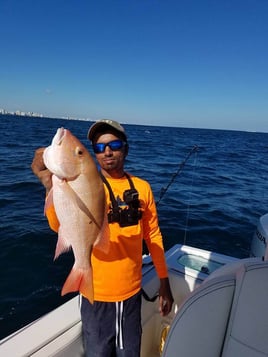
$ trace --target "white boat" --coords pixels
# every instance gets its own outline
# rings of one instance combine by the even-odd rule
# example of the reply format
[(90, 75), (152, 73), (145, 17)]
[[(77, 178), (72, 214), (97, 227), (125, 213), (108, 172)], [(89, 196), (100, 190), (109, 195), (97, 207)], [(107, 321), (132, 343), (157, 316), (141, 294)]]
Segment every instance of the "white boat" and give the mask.
[[(171, 286), (174, 298), (173, 311), (166, 317), (161, 317), (158, 311), (158, 280), (150, 257), (146, 256), (143, 260), (143, 289), (145, 293), (142, 303), (142, 329), (143, 327), (141, 357), (197, 357), (259, 357), (268, 356), (268, 261), (263, 260), (268, 234), (268, 214), (261, 217), (252, 242), (252, 258), (240, 259), (184, 245), (174, 245), (166, 254)], [(80, 298), (77, 296), (63, 305), (0, 341), (0, 356), (7, 357), (21, 357), (25, 356), (44, 357), (69, 357), (84, 356), (81, 330), (80, 307)], [(260, 255), (254, 256), (256, 252)]]

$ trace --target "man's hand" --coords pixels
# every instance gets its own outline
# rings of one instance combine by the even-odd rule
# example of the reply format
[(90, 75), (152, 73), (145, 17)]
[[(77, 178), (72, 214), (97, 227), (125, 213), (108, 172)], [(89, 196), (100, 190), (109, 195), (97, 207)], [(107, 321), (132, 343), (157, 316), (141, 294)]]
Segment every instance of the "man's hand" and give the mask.
[(161, 315), (164, 316), (168, 315), (170, 313), (174, 301), (170, 287), (169, 280), (168, 278), (162, 278), (164, 279), (160, 279), (159, 299), (159, 310)]
[(40, 148), (35, 151), (35, 153), (31, 166), (33, 172), (39, 179), (43, 185), (46, 189), (47, 194), (48, 193), (52, 186), (52, 174), (46, 167), (43, 160), (43, 153), (45, 149), (46, 148)]

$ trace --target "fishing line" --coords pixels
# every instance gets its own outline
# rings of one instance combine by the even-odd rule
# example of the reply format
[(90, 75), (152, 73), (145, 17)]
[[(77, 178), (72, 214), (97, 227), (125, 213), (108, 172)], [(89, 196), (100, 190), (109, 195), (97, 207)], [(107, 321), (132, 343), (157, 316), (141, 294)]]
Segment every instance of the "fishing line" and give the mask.
[(158, 205), (164, 196), (171, 185), (174, 181), (177, 176), (180, 175), (186, 163), (193, 153), (196, 153), (198, 150), (199, 149), (197, 145), (195, 145), (189, 152), (184, 160), (180, 163), (178, 168), (174, 174), (172, 175), (171, 179), (167, 185), (166, 187), (161, 188), (159, 200), (156, 202), (156, 206), (158, 206)]
[(196, 168), (197, 156), (197, 151), (196, 149), (194, 163), (194, 167), (192, 175), (191, 185), (190, 186), (189, 199), (187, 207), (186, 221), (185, 225), (184, 234), (184, 238), (183, 243), (185, 246), (186, 242), (186, 237), (188, 229), (188, 225), (190, 213), (191, 199), (192, 199), (193, 185), (195, 173)]

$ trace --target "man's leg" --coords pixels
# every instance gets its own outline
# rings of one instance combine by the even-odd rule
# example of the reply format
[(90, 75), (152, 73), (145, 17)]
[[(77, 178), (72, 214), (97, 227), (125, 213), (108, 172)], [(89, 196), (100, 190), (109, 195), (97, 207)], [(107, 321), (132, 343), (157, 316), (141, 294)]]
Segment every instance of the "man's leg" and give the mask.
[(84, 346), (86, 353), (86, 357), (111, 357), (115, 356), (115, 303), (108, 303), (95, 301), (93, 305), (89, 302), (86, 298), (82, 297), (81, 314), (82, 320), (83, 338)]
[(142, 332), (141, 323), (141, 292), (128, 299), (124, 301), (116, 303), (117, 308), (116, 309), (117, 330), (116, 343), (116, 357), (140, 357), (141, 337)]

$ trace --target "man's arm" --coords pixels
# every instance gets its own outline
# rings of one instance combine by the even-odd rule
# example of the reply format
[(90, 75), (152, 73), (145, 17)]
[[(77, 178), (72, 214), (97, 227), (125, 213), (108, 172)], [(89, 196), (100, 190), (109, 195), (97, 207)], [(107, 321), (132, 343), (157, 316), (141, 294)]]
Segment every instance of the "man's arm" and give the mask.
[(162, 316), (166, 316), (171, 311), (174, 299), (173, 298), (169, 282), (167, 266), (166, 262), (162, 236), (158, 223), (158, 219), (156, 207), (151, 189), (150, 188), (148, 198), (148, 205), (143, 217), (144, 229), (144, 238), (147, 246), (150, 253), (158, 276), (160, 280), (159, 297), (159, 311)]
[[(40, 148), (35, 151), (35, 153), (31, 166), (33, 172), (38, 178), (46, 189), (46, 196), (47, 196), (52, 187), (52, 174), (46, 167), (43, 160), (43, 153), (45, 149), (46, 148)], [(53, 205), (52, 205), (46, 209), (46, 215), (50, 227), (53, 231), (58, 232), (59, 226), (59, 222)]]

